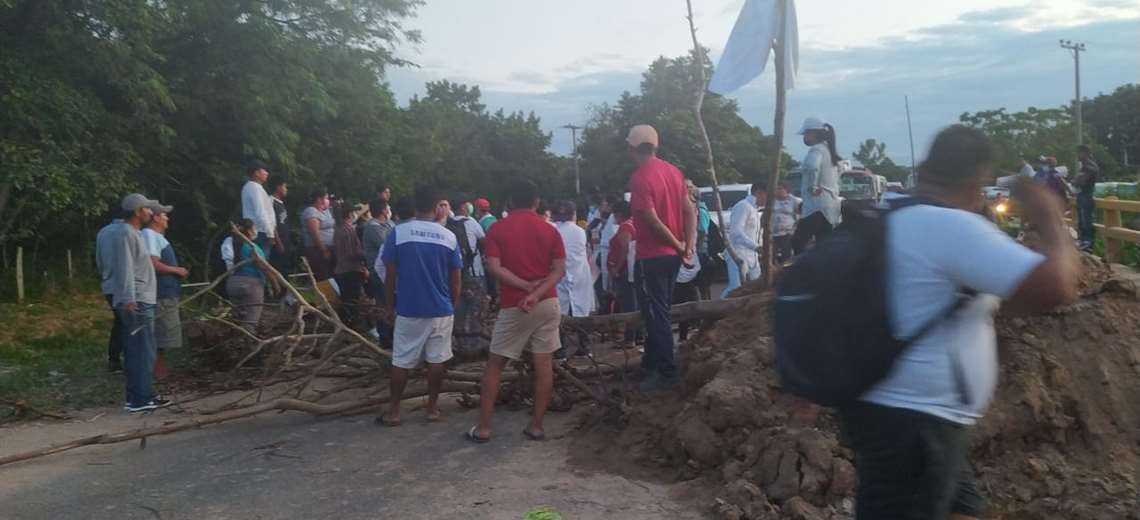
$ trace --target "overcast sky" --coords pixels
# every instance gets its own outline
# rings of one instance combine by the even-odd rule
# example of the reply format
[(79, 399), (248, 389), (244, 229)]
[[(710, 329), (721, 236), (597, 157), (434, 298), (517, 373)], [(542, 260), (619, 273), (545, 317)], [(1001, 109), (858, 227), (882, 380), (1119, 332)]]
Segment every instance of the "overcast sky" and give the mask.
[[(786, 130), (793, 133), (805, 116), (820, 116), (838, 128), (840, 154), (847, 156), (867, 137), (886, 142), (888, 152), (900, 165), (910, 163), (903, 95), (909, 95), (918, 159), (938, 128), (957, 121), (959, 113), (1002, 107), (1020, 111), (1030, 106), (1053, 107), (1067, 103), (1073, 97), (1073, 60), (1057, 43), (1062, 38), (1086, 42), (1088, 52), (1081, 55), (1083, 96), (1090, 97), (1129, 82), (1140, 82), (1140, 3), (1135, 0), (959, 0), (952, 2), (916, 2), (912, 0), (801, 0), (797, 1), (801, 54), (797, 88), (789, 92)], [(428, 81), (443, 79), (480, 86), (489, 109), (534, 111), (553, 134), (552, 152), (566, 155), (571, 149), (569, 132), (557, 128), (568, 123), (587, 124), (589, 106), (616, 100), (623, 91), (637, 92), (642, 72), (655, 58), (680, 56), (691, 48), (683, 0), (430, 0), (407, 25), (422, 32), (423, 43), (400, 48), (400, 55), (420, 67), (389, 70), (388, 79), (402, 105)], [(698, 37), (717, 60), (744, 0), (693, 0)], [(771, 70), (731, 97), (739, 101), (744, 118), (767, 134), (772, 132), (774, 81)], [(806, 150), (793, 135), (785, 143), (796, 157)]]

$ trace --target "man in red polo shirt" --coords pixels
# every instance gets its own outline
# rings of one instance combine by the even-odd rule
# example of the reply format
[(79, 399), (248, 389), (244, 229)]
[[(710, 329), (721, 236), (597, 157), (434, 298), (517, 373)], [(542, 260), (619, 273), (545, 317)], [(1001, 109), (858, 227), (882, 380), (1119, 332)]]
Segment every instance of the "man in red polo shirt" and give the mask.
[(512, 210), (508, 216), (491, 227), (484, 242), (488, 271), (499, 281), (501, 306), (492, 335), (489, 357), (482, 382), (479, 423), (466, 433), (467, 439), (480, 443), (488, 442), (491, 434), (491, 422), (503, 368), (508, 360), (519, 360), (525, 349), (532, 352), (535, 375), (534, 408), (530, 424), (522, 433), (532, 440), (544, 440), (543, 418), (551, 396), (553, 379), (552, 356), (560, 347), (559, 331), (561, 316), (555, 287), (564, 275), (566, 266), (564, 246), (558, 230), (535, 212), (539, 202), (537, 186), (530, 181), (520, 180), (512, 186), (510, 196)]
[(647, 335), (641, 366), (646, 376), (639, 387), (646, 393), (672, 388), (679, 381), (674, 360), (674, 343), (670, 313), (673, 289), (682, 262), (689, 264), (694, 254), (696, 235), (696, 209), (690, 201), (682, 173), (673, 165), (656, 157), (658, 134), (650, 125), (637, 125), (632, 128), (627, 138), (630, 154), (638, 166), (629, 183), (631, 213), (636, 230), (635, 280), (640, 311), (645, 323)]

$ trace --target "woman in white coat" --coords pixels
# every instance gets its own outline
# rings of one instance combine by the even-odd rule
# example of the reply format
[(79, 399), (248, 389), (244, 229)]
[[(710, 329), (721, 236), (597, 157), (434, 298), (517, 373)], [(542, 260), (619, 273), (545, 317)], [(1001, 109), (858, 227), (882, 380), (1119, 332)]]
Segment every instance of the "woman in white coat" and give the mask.
[(792, 246), (796, 255), (803, 252), (811, 239), (819, 240), (832, 231), (840, 222), (839, 176), (838, 165), (841, 158), (836, 151), (836, 133), (832, 126), (815, 117), (809, 117), (804, 122), (799, 132), (803, 137), (804, 144), (810, 147), (801, 165), (802, 176), (801, 193), (803, 200), (802, 215), (792, 239)]
[[(562, 238), (566, 255), (566, 273), (556, 286), (562, 315), (580, 317), (588, 316), (595, 308), (595, 293), (593, 289), (593, 278), (589, 262), (590, 257), (586, 231), (576, 224), (576, 205), (570, 201), (562, 201), (557, 204), (553, 213), (554, 224)], [(579, 353), (588, 348), (585, 342), (585, 334), (579, 334)]]

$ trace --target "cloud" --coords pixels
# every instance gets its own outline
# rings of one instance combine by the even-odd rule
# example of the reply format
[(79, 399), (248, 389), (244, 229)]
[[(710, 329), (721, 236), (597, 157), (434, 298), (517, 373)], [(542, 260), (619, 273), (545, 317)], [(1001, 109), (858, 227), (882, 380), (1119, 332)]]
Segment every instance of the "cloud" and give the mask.
[[(1087, 97), (1109, 92), (1121, 84), (1139, 81), (1140, 61), (1136, 53), (1137, 13), (1115, 19), (1103, 13), (1092, 21), (1073, 27), (1066, 20), (1047, 28), (1042, 24), (1025, 31), (1022, 24), (1053, 11), (1034, 3), (1020, 7), (993, 9), (964, 14), (957, 21), (871, 42), (867, 46), (838, 48), (802, 47), (798, 87), (789, 93), (786, 129), (790, 132), (809, 114), (824, 117), (837, 126), (841, 153), (846, 156), (863, 140), (871, 137), (887, 144), (887, 152), (900, 164), (911, 163), (903, 96), (909, 96), (917, 155), (920, 160), (929, 139), (939, 129), (956, 121), (961, 113), (1003, 107), (1020, 111), (1030, 106), (1053, 107), (1068, 104), (1073, 94), (1072, 60), (1056, 43), (1061, 38), (1085, 41), (1089, 51), (1082, 56), (1082, 91)], [(552, 151), (565, 155), (571, 148), (569, 133), (558, 128), (567, 123), (586, 123), (591, 105), (615, 102), (623, 91), (638, 91), (641, 74), (650, 63), (630, 64), (620, 55), (591, 55), (553, 72), (520, 71), (500, 79), (479, 82), (432, 67), (394, 70), (388, 78), (401, 101), (422, 90), (424, 81), (446, 78), (480, 85), (489, 109), (535, 111), (553, 136)], [(731, 97), (738, 101), (745, 119), (770, 134), (772, 128), (774, 79), (770, 71)], [(1108, 0), (1093, 4), (1095, 9), (1123, 9), (1127, 3)], [(806, 150), (791, 134), (786, 144), (795, 156)], [(1072, 11), (1081, 19), (1089, 19), (1084, 7)]]

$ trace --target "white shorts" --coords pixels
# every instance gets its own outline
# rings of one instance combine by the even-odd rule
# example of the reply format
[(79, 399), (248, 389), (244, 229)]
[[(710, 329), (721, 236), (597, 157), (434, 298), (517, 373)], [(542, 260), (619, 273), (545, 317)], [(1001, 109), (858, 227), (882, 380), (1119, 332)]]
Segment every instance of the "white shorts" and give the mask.
[(397, 316), (394, 324), (393, 365), (398, 368), (411, 369), (417, 368), (424, 361), (433, 364), (444, 363), (453, 357), (451, 346), (453, 329), (453, 316), (430, 318), (416, 318)]

